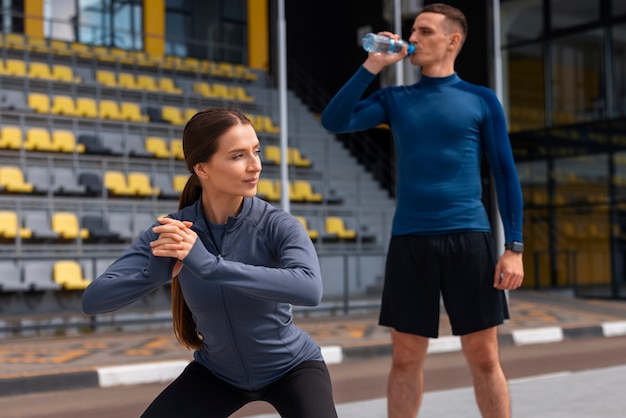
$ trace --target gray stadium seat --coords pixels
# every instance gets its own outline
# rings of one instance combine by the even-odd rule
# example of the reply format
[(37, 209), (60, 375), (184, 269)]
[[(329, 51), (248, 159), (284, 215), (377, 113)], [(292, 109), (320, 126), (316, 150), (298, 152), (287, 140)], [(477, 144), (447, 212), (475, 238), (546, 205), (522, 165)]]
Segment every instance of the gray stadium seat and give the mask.
[(0, 291), (5, 292), (21, 291), (28, 290), (28, 285), (22, 280), (21, 273), (19, 266), (13, 261), (0, 261)]
[(45, 240), (54, 239), (58, 239), (61, 235), (51, 229), (51, 224), (50, 217), (47, 211), (43, 210), (41, 211), (25, 211), (24, 216), (25, 221), (24, 223), (25, 227), (31, 230), (33, 234), (32, 238)]
[(102, 216), (95, 214), (89, 214), (82, 217), (81, 226), (89, 230), (89, 240), (109, 242), (113, 241), (113, 242), (121, 240), (119, 234), (111, 230), (107, 222)]
[(174, 190), (172, 178), (169, 174), (160, 172), (162, 173), (155, 173), (152, 180), (153, 187), (159, 187), (160, 191), (159, 197), (167, 199), (178, 199), (180, 196), (180, 192)]
[(26, 260), (24, 263), (24, 283), (34, 290), (44, 291), (47, 290), (57, 290), (61, 288), (61, 286), (53, 281), (52, 274), (54, 261), (38, 261)]
[(54, 169), (52, 178), (53, 182), (52, 189), (55, 194), (68, 195), (82, 195), (87, 193), (87, 187), (78, 183), (78, 180), (72, 168), (66, 167), (55, 167)]
[(109, 229), (113, 232), (117, 233), (121, 239), (127, 240), (131, 240), (135, 238), (133, 234), (133, 230), (131, 228), (131, 218), (127, 212), (109, 212), (108, 218), (109, 222)]
[(133, 216), (132, 225), (131, 225), (133, 233), (133, 237), (136, 238), (140, 236), (145, 230), (149, 228), (156, 223), (156, 217), (152, 213), (136, 212)]
[(52, 188), (50, 182), (50, 173), (47, 167), (30, 166), (26, 170), (26, 181), (34, 185), (33, 193), (38, 194), (46, 194), (51, 191)]
[(78, 184), (84, 186), (86, 190), (86, 194), (94, 196), (98, 196), (102, 195), (103, 191), (103, 181), (99, 174), (92, 172), (84, 172), (79, 174), (78, 180)]
[(136, 157), (153, 158), (153, 154), (146, 150), (145, 146), (144, 141), (140, 136), (134, 135), (127, 135), (125, 143), (125, 150), (127, 155)]

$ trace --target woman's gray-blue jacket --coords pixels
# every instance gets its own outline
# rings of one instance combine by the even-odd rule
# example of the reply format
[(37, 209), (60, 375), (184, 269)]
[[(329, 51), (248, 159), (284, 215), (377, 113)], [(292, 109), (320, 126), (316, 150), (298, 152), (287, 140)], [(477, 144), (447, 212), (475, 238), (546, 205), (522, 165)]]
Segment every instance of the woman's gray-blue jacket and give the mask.
[[(291, 304), (313, 306), (321, 302), (322, 284), (319, 262), (314, 246), (300, 222), (288, 213), (258, 198), (244, 198), (243, 209), (236, 218), (229, 218), (220, 249), (215, 248), (204, 217), (200, 201), (169, 216), (175, 219), (194, 222), (192, 228), (198, 235), (198, 239), (182, 262), (184, 266), (179, 275), (180, 284), (187, 304), (193, 314), (199, 332), (203, 339), (203, 348), (194, 352), (194, 358), (217, 376), (236, 387), (248, 390), (256, 390), (279, 378), (292, 368), (304, 361), (322, 360), (320, 348), (306, 333), (293, 324)], [(88, 286), (82, 300), (85, 314), (98, 314), (116, 310), (132, 303), (170, 282), (175, 259), (151, 255), (150, 243), (158, 238), (152, 229), (155, 221), (128, 250)]]

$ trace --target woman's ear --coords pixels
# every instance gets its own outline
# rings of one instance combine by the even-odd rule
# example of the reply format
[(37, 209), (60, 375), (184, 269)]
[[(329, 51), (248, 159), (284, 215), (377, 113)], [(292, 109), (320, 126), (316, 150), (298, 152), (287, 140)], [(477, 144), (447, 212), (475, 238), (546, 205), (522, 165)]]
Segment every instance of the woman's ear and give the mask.
[(199, 178), (207, 178), (208, 176), (208, 169), (206, 163), (202, 162), (203, 163), (198, 163), (193, 167), (194, 171)]

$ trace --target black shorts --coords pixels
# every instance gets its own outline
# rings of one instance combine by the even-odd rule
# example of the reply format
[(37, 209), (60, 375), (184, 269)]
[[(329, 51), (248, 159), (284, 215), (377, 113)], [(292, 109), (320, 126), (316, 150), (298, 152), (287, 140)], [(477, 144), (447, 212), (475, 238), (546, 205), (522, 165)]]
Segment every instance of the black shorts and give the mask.
[(463, 335), (502, 324), (509, 316), (505, 292), (493, 287), (496, 259), (491, 233), (471, 232), (429, 236), (415, 236), (411, 235), (393, 236), (390, 242), (386, 264), (385, 278), (379, 324), (392, 327), (398, 331), (433, 338), (438, 338), (440, 311), (440, 301), (442, 297), (454, 335)]

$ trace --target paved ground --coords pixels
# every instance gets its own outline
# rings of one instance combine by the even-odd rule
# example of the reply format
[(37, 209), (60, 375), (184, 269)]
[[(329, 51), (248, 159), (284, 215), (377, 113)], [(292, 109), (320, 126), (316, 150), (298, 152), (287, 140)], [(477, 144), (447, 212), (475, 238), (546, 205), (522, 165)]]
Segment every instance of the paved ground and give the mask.
[[(191, 353), (177, 343), (170, 328), (165, 329), (51, 336), (7, 337), (0, 339), (0, 396), (23, 393), (94, 386), (104, 386), (165, 381), (177, 375), (191, 357)], [(511, 320), (500, 327), (500, 344), (529, 344), (590, 336), (607, 337), (626, 334), (626, 301), (593, 300), (576, 298), (562, 294), (518, 290), (510, 294)], [(377, 325), (375, 313), (357, 315), (320, 317), (295, 320), (299, 326), (309, 332), (320, 345), (328, 362), (348, 361), (352, 358), (390, 353), (389, 330)], [(431, 342), (431, 351), (451, 351), (460, 349), (458, 338), (451, 336), (445, 312), (441, 319), (440, 339)]]

